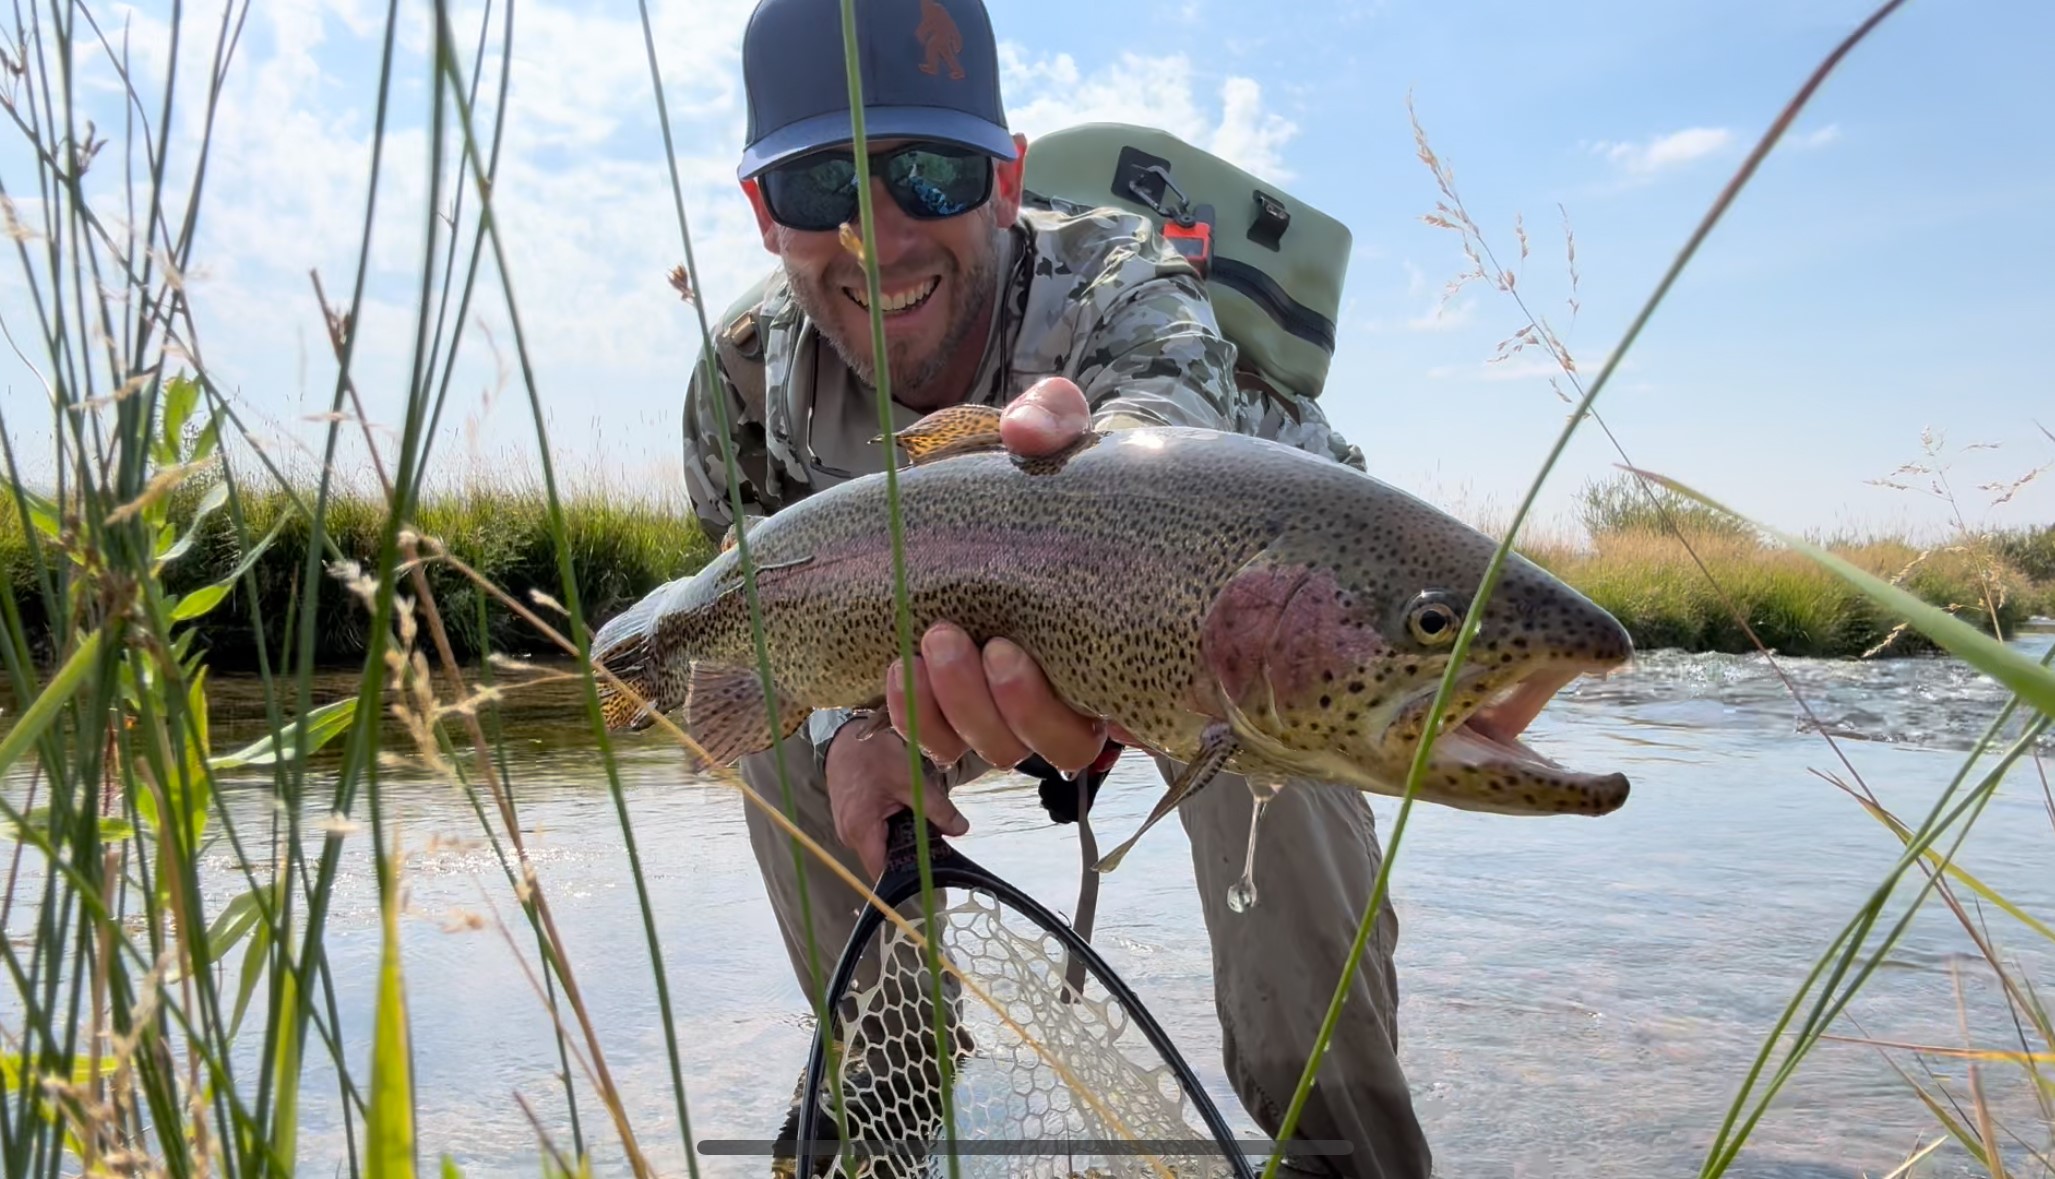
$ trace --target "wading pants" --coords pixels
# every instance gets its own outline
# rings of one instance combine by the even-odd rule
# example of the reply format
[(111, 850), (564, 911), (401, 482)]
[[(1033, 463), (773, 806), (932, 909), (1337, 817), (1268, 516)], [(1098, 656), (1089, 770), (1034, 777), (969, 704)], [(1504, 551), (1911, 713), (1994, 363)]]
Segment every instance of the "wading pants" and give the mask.
[[(1368, 800), (1353, 789), (1294, 781), (1273, 799), (1263, 817), (1255, 866), (1259, 905), (1243, 915), (1228, 909), (1225, 895), (1241, 875), (1253, 798), (1241, 777), (1223, 773), (1178, 808), (1190, 847), (1212, 953), (1216, 1008), (1223, 1036), (1225, 1070), (1250, 1117), (1268, 1134), (1276, 1135), (1314, 1044), (1379, 869), (1380, 853)], [(1386, 898), (1293, 1138), (1348, 1142), (1350, 1154), (1286, 1156), (1294, 1173), (1362, 1179), (1426, 1179), (1431, 1155), (1396, 1054), (1398, 994), (1393, 958), (1398, 921)], [(780, 826), (742, 799), (755, 856), (801, 989), (813, 997), (807, 943), (791, 842)], [(835, 834), (828, 797), (802, 732), (785, 742), (784, 755), (799, 827), (863, 880), (869, 876)], [(823, 979), (831, 972), (864, 903), (836, 874), (804, 851), (806, 881)], [(753, 790), (782, 810), (783, 796), (771, 750), (745, 758), (738, 768)], [(1174, 778), (1178, 764), (1158, 758), (1165, 783)], [(918, 918), (918, 898), (901, 909)]]

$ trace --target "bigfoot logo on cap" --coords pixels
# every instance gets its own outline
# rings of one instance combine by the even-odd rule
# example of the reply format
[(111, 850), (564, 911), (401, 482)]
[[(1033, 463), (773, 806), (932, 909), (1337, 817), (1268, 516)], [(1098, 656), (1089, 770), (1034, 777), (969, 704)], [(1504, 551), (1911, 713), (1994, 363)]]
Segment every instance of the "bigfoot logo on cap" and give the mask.
[(920, 67), (923, 73), (936, 74), (940, 63), (946, 61), (951, 79), (960, 80), (966, 76), (956, 57), (962, 48), (962, 35), (945, 7), (936, 0), (921, 0), (922, 18), (914, 34), (926, 51), (926, 59)]

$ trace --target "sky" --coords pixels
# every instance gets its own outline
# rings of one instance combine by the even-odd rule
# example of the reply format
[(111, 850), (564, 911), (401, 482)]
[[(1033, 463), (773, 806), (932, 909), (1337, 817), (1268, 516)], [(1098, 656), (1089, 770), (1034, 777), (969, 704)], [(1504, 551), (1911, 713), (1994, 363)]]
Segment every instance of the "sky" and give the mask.
[[(1516, 264), (1518, 292), (1563, 335), (1588, 381), (1744, 155), (1822, 56), (1870, 11), (1847, 0), (1427, 4), (1416, 0), (1324, 0), (1286, 5), (1220, 0), (992, 0), (1011, 122), (1029, 137), (1095, 119), (1149, 123), (1217, 152), (1346, 223), (1353, 232), (1336, 355), (1321, 405), (1378, 476), (1474, 519), (1505, 519), (1525, 492), (1566, 419), (1544, 354), (1489, 362), (1499, 342), (1527, 322), (1509, 295), (1482, 283), (1444, 291), (1467, 266), (1458, 236), (1423, 221), (1441, 197), (1416, 152), (1408, 99), (1498, 259)], [(1989, 1), (1905, 6), (1840, 66), (1699, 253), (1613, 377), (1596, 408), (1631, 463), (1683, 479), (1768, 525), (1814, 533), (1946, 529), (1956, 510), (1931, 494), (1876, 485), (1932, 441), (1971, 526), (2055, 521), (2055, 470), (1996, 507), (1985, 489), (2055, 462), (2055, 408), (2045, 346), (2055, 314), (2055, 134), (2042, 54), (2055, 40), (2055, 8)], [(504, 153), (495, 200), (553, 459), (564, 479), (678, 492), (679, 405), (699, 344), (698, 321), (664, 278), (684, 258), (636, 4), (522, 0), (516, 7)], [(268, 0), (252, 5), (217, 111), (189, 290), (205, 362), (284, 463), (318, 449), (335, 377), (309, 272), (337, 299), (356, 282), (386, 8), (369, 0)], [(733, 174), (744, 126), (738, 49), (749, 0), (649, 0), (703, 297), (713, 313), (775, 261), (763, 248)], [(395, 428), (413, 353), (429, 158), (428, 5), (404, 3), (356, 374), (373, 422)], [(519, 477), (538, 468), (534, 426), (503, 298), (479, 304), (435, 460), (438, 481)], [(189, 174), (205, 113), (201, 87), (219, 8), (188, 3), (171, 172)], [(50, 447), (41, 357), (0, 356), (0, 413), (25, 464)], [(1569, 524), (1578, 486), (1613, 473), (1623, 454), (1587, 422), (1543, 487), (1536, 522)], [(170, 5), (98, 8), (128, 39), (146, 91), (162, 83)], [(119, 153), (122, 114), (104, 61), (82, 63), (80, 92)], [(32, 349), (35, 316), (16, 260), (0, 266), (0, 322)], [(34, 167), (12, 130), (0, 145), (0, 179), (33, 225)], [(467, 72), (485, 8), (476, 0), (452, 9)], [(481, 90), (487, 119), (502, 60), (495, 4)], [(1564, 224), (1574, 233), (1578, 308), (1572, 316)], [(112, 165), (89, 178), (112, 201), (121, 179)]]

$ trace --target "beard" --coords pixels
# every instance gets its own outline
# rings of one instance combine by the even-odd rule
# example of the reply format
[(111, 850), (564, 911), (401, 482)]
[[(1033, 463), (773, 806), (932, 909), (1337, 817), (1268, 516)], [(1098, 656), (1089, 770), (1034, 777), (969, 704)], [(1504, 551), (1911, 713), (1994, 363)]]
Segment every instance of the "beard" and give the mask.
[[(994, 288), (1002, 250), (1002, 233), (992, 224), (986, 246), (972, 262), (970, 270), (964, 270), (955, 256), (943, 251), (938, 266), (949, 301), (943, 334), (938, 343), (925, 351), (918, 342), (886, 339), (888, 365), (895, 400), (917, 401), (955, 357), (995, 296)], [(871, 349), (872, 337), (867, 322), (854, 339), (839, 330), (838, 304), (863, 312), (843, 292), (844, 285), (862, 291), (867, 281), (860, 265), (848, 276), (837, 272), (804, 274), (795, 272), (788, 260), (785, 268), (792, 296), (846, 366), (865, 386), (876, 389), (877, 375)], [(990, 206), (976, 214), (991, 223)]]

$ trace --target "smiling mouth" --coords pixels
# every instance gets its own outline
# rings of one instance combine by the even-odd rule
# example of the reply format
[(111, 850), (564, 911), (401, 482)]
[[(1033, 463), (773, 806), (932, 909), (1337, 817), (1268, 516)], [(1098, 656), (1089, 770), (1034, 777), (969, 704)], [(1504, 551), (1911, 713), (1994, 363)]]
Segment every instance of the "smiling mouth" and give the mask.
[[(923, 306), (939, 286), (940, 278), (936, 275), (914, 285), (897, 290), (881, 289), (880, 311), (887, 316), (906, 313)], [(867, 313), (870, 307), (866, 290), (844, 286), (842, 292)]]

